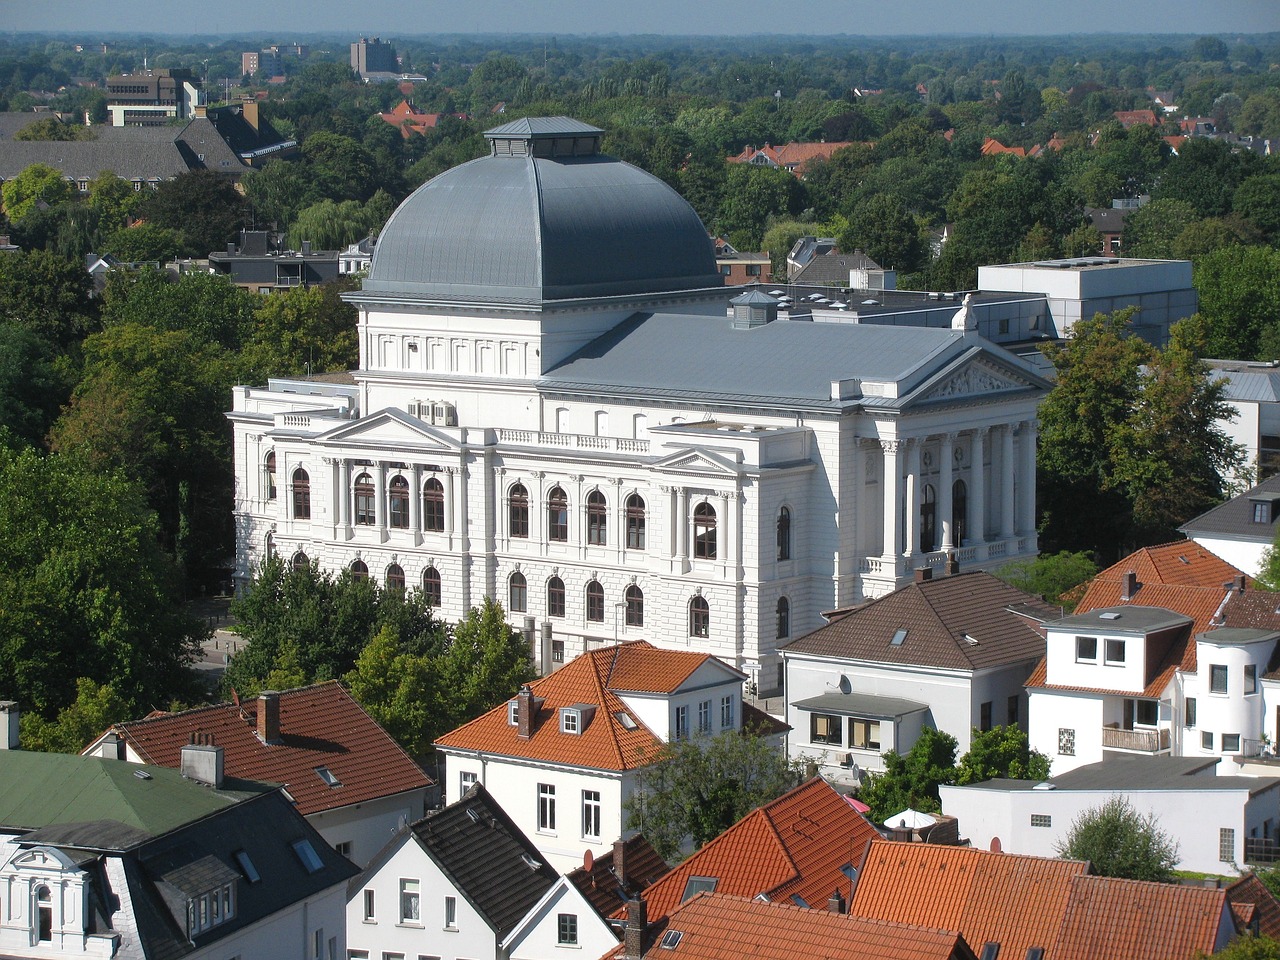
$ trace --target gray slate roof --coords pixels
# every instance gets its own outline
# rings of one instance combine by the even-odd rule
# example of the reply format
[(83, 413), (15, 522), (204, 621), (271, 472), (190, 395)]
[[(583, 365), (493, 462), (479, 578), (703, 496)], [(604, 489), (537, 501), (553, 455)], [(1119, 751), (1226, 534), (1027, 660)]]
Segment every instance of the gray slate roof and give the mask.
[[(735, 329), (729, 317), (636, 313), (547, 372), (538, 385), (547, 391), (583, 389), (596, 393), (620, 393), (629, 397), (657, 396), (739, 400), (831, 410), (852, 406), (899, 408), (911, 403), (911, 392), (926, 385), (942, 368), (981, 356), (1025, 383), (1025, 391), (1044, 390), (1044, 382), (1032, 374), (1011, 354), (971, 333), (940, 329), (779, 320), (749, 329)], [(854, 401), (832, 401), (830, 384), (837, 379), (852, 379), (899, 383), (899, 398), (865, 396)]]
[(1205, 534), (1243, 541), (1271, 543), (1274, 539), (1280, 515), (1280, 509), (1274, 510), (1272, 523), (1254, 523), (1253, 500), (1257, 498), (1269, 500), (1274, 497), (1280, 497), (1280, 475), (1276, 475), (1239, 495), (1190, 520), (1178, 529), (1192, 538), (1196, 534)]
[(1214, 382), (1226, 380), (1225, 392), (1226, 399), (1252, 402), (1280, 402), (1280, 368), (1266, 364), (1210, 360), (1210, 377)]
[(1132, 604), (1124, 604), (1119, 606), (1103, 607), (1055, 620), (1048, 626), (1054, 629), (1086, 629), (1092, 631), (1123, 634), (1145, 633), (1177, 626), (1188, 626), (1193, 623), (1192, 618), (1161, 607), (1144, 606)]

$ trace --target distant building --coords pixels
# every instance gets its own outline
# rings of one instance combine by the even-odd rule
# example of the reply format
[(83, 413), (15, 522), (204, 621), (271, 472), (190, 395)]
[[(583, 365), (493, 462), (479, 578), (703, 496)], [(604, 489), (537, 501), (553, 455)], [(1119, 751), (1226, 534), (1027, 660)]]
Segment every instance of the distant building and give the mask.
[(242, 74), (255, 77), (269, 77), (278, 75), (282, 73), (282, 61), (278, 52), (268, 49), (262, 51), (242, 53)]
[(759, 283), (767, 284), (773, 282), (771, 258), (768, 252), (740, 252), (725, 238), (716, 236), (713, 240), (717, 265), (726, 285), (731, 286)]
[(379, 38), (362, 38), (350, 45), (350, 67), (362, 76), (372, 73), (397, 73), (400, 69), (394, 46), (388, 42), (384, 42)]
[(1256, 486), (1184, 523), (1179, 530), (1207, 550), (1212, 551), (1251, 576), (1258, 576), (1280, 528), (1280, 475), (1273, 474)]
[(747, 145), (739, 155), (727, 158), (729, 163), (740, 163), (786, 170), (802, 178), (808, 166), (816, 160), (829, 160), (835, 151), (854, 145), (852, 141), (823, 143), (802, 143), (792, 142), (775, 147), (767, 143), (759, 148)]
[(226, 251), (213, 251), (209, 256), (211, 272), (229, 277), (234, 285), (259, 293), (279, 292), (298, 287), (309, 287), (336, 279), (339, 274), (339, 253), (335, 250), (312, 251), (310, 241), (303, 241), (301, 252), (286, 249), (281, 238), (266, 231), (241, 231), (239, 244), (228, 242)]
[(140, 74), (128, 74), (108, 77), (106, 84), (107, 103), (112, 126), (163, 126), (172, 119), (193, 117), (195, 107), (202, 103), (201, 84), (188, 69), (160, 69), (144, 71)]
[(427, 131), (435, 128), (443, 117), (449, 116), (461, 120), (469, 119), (465, 113), (429, 113), (416, 107), (407, 99), (402, 101), (390, 111), (377, 114), (384, 121), (398, 128), (405, 139), (415, 134), (424, 135)]

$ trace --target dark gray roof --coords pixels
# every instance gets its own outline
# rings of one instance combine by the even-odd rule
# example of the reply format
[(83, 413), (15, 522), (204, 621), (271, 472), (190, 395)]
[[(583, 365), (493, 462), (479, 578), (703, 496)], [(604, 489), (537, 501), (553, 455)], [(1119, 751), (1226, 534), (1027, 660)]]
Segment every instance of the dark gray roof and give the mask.
[(597, 135), (604, 133), (602, 129), (569, 117), (559, 116), (555, 117), (528, 117), (515, 120), (486, 131), (485, 136), (489, 139), (518, 139), (569, 136)]
[(875, 271), (881, 269), (880, 265), (860, 251), (849, 254), (834, 252), (815, 255), (809, 263), (802, 267), (790, 278), (792, 283), (847, 287), (850, 282), (850, 270), (855, 269)]
[(1206, 534), (1235, 540), (1270, 543), (1274, 540), (1277, 521), (1280, 521), (1280, 510), (1273, 511), (1271, 523), (1254, 522), (1253, 499), (1268, 499), (1280, 494), (1280, 474), (1266, 479), (1260, 484), (1192, 519), (1178, 529), (1194, 539), (1194, 534)]
[(1194, 622), (1191, 618), (1164, 608), (1124, 604), (1117, 606), (1097, 608), (1086, 613), (1074, 614), (1054, 621), (1046, 625), (1051, 629), (1081, 629), (1120, 634), (1145, 633), (1177, 626), (1185, 626)]
[[(546, 864), (542, 855), (480, 784), (476, 784), (457, 802), (414, 823), (410, 829), (415, 838), (495, 931), (499, 940), (506, 936), (558, 879), (556, 871)], [(573, 815), (571, 807), (564, 812), (570, 822)]]
[(1184, 789), (1211, 790), (1245, 790), (1253, 794), (1280, 784), (1280, 778), (1244, 776), (1215, 776), (1211, 768), (1217, 766), (1218, 758), (1155, 756), (1107, 753), (1103, 761), (1084, 765), (1052, 778), (1051, 782), (1059, 789), (1082, 790), (1135, 791)]
[(1221, 627), (1197, 635), (1197, 639), (1213, 644), (1238, 646), (1251, 644), (1263, 641), (1273, 641), (1280, 635), (1277, 631), (1245, 628), (1237, 628)]
[[(943, 370), (980, 356), (1006, 373), (1017, 391), (1038, 392), (1048, 386), (1007, 352), (974, 334), (946, 329), (817, 323), (781, 319), (748, 329), (736, 329), (726, 315), (703, 316), (636, 313), (546, 373), (538, 384), (545, 389), (588, 389), (594, 392), (620, 391), (628, 396), (703, 397), (833, 409), (854, 405), (900, 408), (911, 403), (914, 391), (926, 386)], [(831, 381), (850, 379), (897, 383), (898, 398), (864, 396), (852, 402), (831, 399)]]
[(1210, 377), (1214, 382), (1225, 381), (1224, 394), (1227, 399), (1261, 403), (1280, 401), (1280, 369), (1270, 364), (1223, 361), (1208, 361), (1210, 365)]
[[(709, 236), (691, 206), (664, 182), (622, 161), (593, 152), (568, 156), (533, 156), (532, 144), (522, 155), (490, 155), (451, 169), (424, 184), (402, 203), (383, 228), (363, 291), (439, 300), (530, 303), (568, 299), (631, 295), (722, 286)], [(492, 130), (492, 139), (534, 139), (600, 131), (562, 118), (530, 118)]]
[(806, 710), (878, 718), (897, 718), (930, 709), (926, 703), (900, 698), (886, 697), (857, 693), (828, 692), (815, 697), (795, 702), (793, 706)]

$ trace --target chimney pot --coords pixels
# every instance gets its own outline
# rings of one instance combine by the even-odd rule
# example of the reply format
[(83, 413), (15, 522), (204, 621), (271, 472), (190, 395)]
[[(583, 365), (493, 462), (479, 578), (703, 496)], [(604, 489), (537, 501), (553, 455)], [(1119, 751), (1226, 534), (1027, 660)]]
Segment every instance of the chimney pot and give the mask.
[(534, 728), (536, 704), (531, 689), (527, 684), (520, 688), (517, 698), (517, 734), (520, 739), (526, 740), (530, 738)]
[(914, 582), (919, 583), (923, 583), (931, 580), (933, 571), (931, 567), (919, 567), (914, 569)]
[(837, 914), (845, 914), (845, 900), (838, 890), (834, 890), (828, 901), (828, 911)]
[(278, 691), (263, 691), (259, 694), (257, 706), (257, 735), (264, 743), (273, 744), (281, 742), (279, 696)]
[(624, 936), (624, 948), (625, 956), (631, 960), (638, 960), (643, 957), (644, 949), (644, 942), (647, 930), (647, 907), (643, 899), (638, 898), (634, 900), (628, 900), (626, 907), (626, 924)]

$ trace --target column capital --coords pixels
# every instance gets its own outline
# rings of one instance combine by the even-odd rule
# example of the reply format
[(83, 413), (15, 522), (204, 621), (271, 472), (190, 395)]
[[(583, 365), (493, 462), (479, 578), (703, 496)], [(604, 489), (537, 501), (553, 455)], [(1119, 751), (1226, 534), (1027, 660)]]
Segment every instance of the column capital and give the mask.
[(883, 451), (887, 453), (898, 453), (906, 448), (908, 441), (900, 438), (884, 439), (878, 439), (878, 441)]

